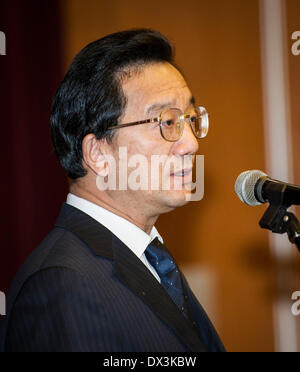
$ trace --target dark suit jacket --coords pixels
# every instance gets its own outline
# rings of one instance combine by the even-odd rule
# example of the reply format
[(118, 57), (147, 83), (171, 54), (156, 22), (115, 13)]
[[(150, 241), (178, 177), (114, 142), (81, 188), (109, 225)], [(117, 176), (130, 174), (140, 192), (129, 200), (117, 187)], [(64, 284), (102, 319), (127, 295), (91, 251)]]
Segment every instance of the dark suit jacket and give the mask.
[(7, 312), (0, 330), (0, 351), (137, 351), (161, 352), (200, 351), (225, 351), (223, 346), (210, 321), (184, 279), (184, 289), (189, 310), (190, 318), (185, 318), (163, 288), (139, 259), (115, 236), (109, 230), (81, 211), (71, 206), (64, 204), (54, 229), (50, 233), (24, 263), (14, 280), (7, 298)]

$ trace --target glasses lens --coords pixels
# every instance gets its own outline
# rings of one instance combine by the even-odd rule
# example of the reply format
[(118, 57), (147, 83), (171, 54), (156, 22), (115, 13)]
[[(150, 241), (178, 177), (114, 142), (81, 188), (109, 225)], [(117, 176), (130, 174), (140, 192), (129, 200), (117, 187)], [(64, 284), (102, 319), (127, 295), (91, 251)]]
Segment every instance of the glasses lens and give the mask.
[(208, 114), (205, 108), (200, 106), (195, 108), (196, 114), (196, 115), (191, 117), (191, 122), (192, 128), (196, 137), (199, 138), (203, 138), (207, 135), (209, 127), (209, 121)]
[(161, 115), (161, 131), (164, 138), (169, 141), (177, 141), (181, 136), (183, 128), (181, 120), (180, 121), (181, 111), (178, 109), (169, 109), (164, 111), (163, 111)]

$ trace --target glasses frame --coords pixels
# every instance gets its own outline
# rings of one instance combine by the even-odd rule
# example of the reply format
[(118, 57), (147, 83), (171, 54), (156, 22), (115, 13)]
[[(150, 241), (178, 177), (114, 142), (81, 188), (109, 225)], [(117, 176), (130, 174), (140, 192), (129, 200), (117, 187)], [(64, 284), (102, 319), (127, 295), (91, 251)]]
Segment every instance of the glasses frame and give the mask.
[[(184, 114), (180, 109), (176, 108), (168, 108), (162, 111), (158, 117), (148, 119), (140, 121), (121, 124), (113, 126), (108, 127), (107, 129), (110, 130), (123, 128), (138, 125), (149, 123), (159, 122), (160, 130), (160, 131), (162, 138), (169, 142), (174, 142), (178, 141), (181, 137), (183, 133), (184, 129), (184, 123), (187, 119), (189, 123), (193, 133), (197, 139), (199, 139), (204, 138), (207, 134), (209, 127), (209, 123), (208, 114), (206, 110), (203, 106), (196, 106), (200, 113), (197, 117), (202, 118), (204, 118), (205, 122), (205, 126), (204, 127), (206, 130), (206, 134), (200, 137), (197, 136), (190, 120), (194, 115)], [(180, 112), (181, 114), (179, 117), (181, 125), (181, 132), (177, 139), (171, 140), (166, 138), (163, 133), (162, 124), (162, 115), (165, 111), (169, 111), (167, 110), (176, 110)], [(204, 114), (201, 114), (201, 113), (204, 109)]]

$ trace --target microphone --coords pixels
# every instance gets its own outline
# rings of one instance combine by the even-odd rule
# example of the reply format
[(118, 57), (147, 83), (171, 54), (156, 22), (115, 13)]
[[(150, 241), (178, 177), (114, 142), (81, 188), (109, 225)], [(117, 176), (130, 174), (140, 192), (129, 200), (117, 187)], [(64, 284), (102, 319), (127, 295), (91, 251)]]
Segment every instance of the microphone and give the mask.
[(283, 205), (288, 208), (292, 205), (300, 205), (300, 186), (294, 185), (269, 178), (265, 173), (259, 170), (249, 170), (241, 173), (237, 178), (235, 185), (235, 191), (241, 201), (251, 206), (256, 206), (267, 202), (276, 205)]

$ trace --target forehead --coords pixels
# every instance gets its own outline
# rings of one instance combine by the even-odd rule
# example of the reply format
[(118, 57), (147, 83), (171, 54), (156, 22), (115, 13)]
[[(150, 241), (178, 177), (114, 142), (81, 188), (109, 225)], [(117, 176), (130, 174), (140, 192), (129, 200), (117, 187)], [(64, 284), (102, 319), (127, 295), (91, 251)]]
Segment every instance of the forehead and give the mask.
[(169, 63), (156, 63), (154, 64), (147, 65), (127, 79), (122, 85), (123, 90), (127, 100), (127, 108), (130, 112), (131, 108), (144, 114), (157, 111), (163, 106), (171, 106), (184, 109), (189, 102), (192, 96), (190, 91), (181, 73)]

